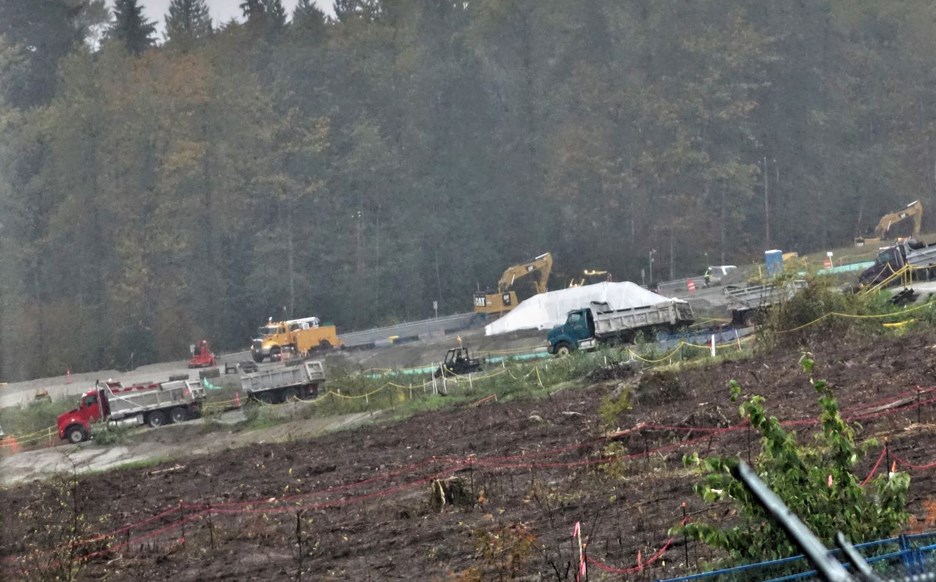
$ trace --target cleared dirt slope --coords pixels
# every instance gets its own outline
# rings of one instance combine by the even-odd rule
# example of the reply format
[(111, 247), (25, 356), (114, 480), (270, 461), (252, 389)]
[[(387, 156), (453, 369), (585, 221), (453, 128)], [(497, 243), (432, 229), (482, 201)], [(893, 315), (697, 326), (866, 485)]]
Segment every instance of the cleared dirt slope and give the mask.
[[(83, 534), (112, 533), (110, 537), (81, 544), (80, 579), (107, 579), (254, 580), (303, 579), (380, 580), (490, 579), (529, 576), (533, 579), (571, 579), (577, 554), (569, 534), (578, 521), (589, 541), (590, 580), (617, 579), (640, 561), (647, 570), (630, 578), (661, 578), (696, 569), (713, 554), (693, 544), (687, 550), (679, 539), (668, 542), (667, 530), (683, 518), (682, 502), (691, 518), (731, 519), (730, 507), (708, 508), (691, 494), (692, 477), (682, 468), (681, 455), (694, 451), (747, 453), (756, 444), (748, 431), (730, 429), (739, 422), (735, 405), (728, 401), (725, 384), (731, 377), (767, 397), (769, 411), (784, 420), (810, 419), (817, 412), (813, 390), (796, 365), (802, 349), (810, 349), (819, 364), (814, 376), (826, 378), (836, 387), (844, 411), (861, 420), (862, 435), (888, 435), (891, 457), (912, 474), (910, 506), (921, 528), (929, 517), (922, 504), (936, 493), (929, 463), (936, 460), (933, 393), (926, 389), (936, 385), (935, 332), (895, 338), (817, 337), (753, 360), (667, 373), (608, 370), (540, 400), (485, 404), (420, 415), (394, 425), (361, 427), (312, 439), (181, 456), (155, 467), (96, 474), (82, 479), (73, 500), (56, 480), (3, 489), (0, 510), (5, 517), (0, 557), (6, 575), (22, 575), (23, 557), (33, 546), (68, 548), (66, 535), (47, 524), (69, 520), (75, 501), (84, 520)], [(602, 427), (598, 412), (603, 399), (624, 382), (635, 386), (635, 406), (618, 417), (615, 427)], [(601, 460), (610, 442), (619, 445), (623, 461), (610, 472)], [(860, 468), (869, 473), (879, 451), (873, 451)], [(447, 480), (443, 491), (432, 485), (435, 479)], [(623, 429), (609, 439), (609, 428)], [(810, 428), (797, 428), (804, 439)], [(55, 503), (64, 495), (65, 509)]]

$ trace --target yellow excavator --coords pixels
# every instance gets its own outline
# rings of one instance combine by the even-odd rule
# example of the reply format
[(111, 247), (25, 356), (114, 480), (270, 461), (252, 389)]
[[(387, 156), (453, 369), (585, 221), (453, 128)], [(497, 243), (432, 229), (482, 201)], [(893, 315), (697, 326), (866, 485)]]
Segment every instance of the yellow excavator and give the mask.
[(918, 237), (920, 233), (921, 229), (923, 214), (923, 205), (918, 201), (914, 201), (905, 208), (899, 211), (883, 216), (875, 229), (875, 235), (882, 240), (888, 238), (889, 231), (896, 225), (910, 218), (913, 218), (913, 231), (911, 236)]
[(595, 284), (603, 282), (609, 282), (613, 279), (611, 275), (607, 270), (593, 269), (586, 269), (582, 271), (582, 276), (578, 278), (572, 278), (569, 283), (568, 288), (578, 287)]
[(497, 290), (479, 291), (474, 294), (474, 312), (479, 314), (492, 315), (500, 315), (513, 309), (518, 303), (518, 299), (513, 287), (516, 280), (535, 274), (533, 285), (536, 294), (547, 292), (547, 284), (551, 270), (553, 261), (551, 253), (547, 252), (526, 262), (508, 267), (501, 276), (498, 282)]

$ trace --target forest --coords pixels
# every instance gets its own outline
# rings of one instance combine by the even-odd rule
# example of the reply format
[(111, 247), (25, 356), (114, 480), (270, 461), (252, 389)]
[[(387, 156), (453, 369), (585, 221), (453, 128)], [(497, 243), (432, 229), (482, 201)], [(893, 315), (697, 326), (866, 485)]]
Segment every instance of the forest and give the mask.
[[(335, 0), (331, 16), (304, 0), (289, 14), (279, 0), (244, 0), (241, 21), (212, 22), (205, 0), (173, 0), (166, 15), (145, 15), (138, 0), (0, 0), (0, 381), (181, 358), (192, 341), (205, 336), (220, 350), (243, 348), (266, 318), (317, 316), (345, 331), (433, 316), (471, 311), (471, 292), (493, 286), (504, 267), (547, 251), (555, 255), (554, 289), (585, 268), (607, 269), (616, 279), (647, 283), (701, 272), (707, 264), (751, 263), (767, 249), (810, 252), (847, 244), (887, 213), (917, 199), (930, 209), (936, 185), (936, 86), (936, 4), (921, 0), (776, 2), (772, 0)], [(153, 18), (165, 18), (165, 33), (158, 33)]]

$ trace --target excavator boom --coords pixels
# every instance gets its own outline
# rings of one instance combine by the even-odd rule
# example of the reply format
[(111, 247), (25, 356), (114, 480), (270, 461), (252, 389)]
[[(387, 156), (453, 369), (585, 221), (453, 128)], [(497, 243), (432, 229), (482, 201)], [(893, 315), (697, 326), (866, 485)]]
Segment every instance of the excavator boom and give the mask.
[(487, 292), (481, 291), (474, 294), (474, 309), (476, 313), (488, 315), (501, 314), (514, 308), (518, 302), (516, 292), (511, 289), (517, 280), (527, 276), (536, 275), (532, 283), (537, 294), (546, 292), (553, 261), (551, 253), (546, 252), (527, 262), (509, 267), (504, 272), (500, 278), (496, 292)]
[(553, 260), (551, 254), (547, 252), (525, 263), (508, 267), (502, 275), (498, 283), (498, 290), (502, 293), (513, 287), (516, 280), (525, 277), (534, 273), (539, 273), (534, 282), (536, 293), (541, 293), (546, 292), (548, 279), (550, 274)]
[(875, 229), (875, 235), (882, 239), (886, 238), (891, 228), (909, 218), (913, 218), (913, 236), (916, 237), (920, 234), (922, 224), (923, 208), (922, 204), (918, 201), (914, 201), (904, 209), (900, 211), (888, 214), (882, 217)]

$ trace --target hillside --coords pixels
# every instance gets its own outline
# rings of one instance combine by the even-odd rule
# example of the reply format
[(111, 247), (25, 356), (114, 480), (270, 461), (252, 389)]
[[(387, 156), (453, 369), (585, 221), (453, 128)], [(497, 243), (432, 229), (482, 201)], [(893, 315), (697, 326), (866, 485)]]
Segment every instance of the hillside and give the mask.
[[(178, 23), (157, 39), (147, 21), (167, 17), (153, 9), (111, 21), (99, 0), (0, 0), (0, 119), (4, 122), (0, 156), (0, 322), (0, 382), (176, 360), (202, 337), (220, 351), (243, 346), (261, 321), (316, 316), (345, 332), (468, 311), (475, 291), (494, 286), (506, 267), (550, 251), (555, 261), (550, 287), (561, 287), (591, 269), (646, 285), (701, 272), (709, 265), (747, 265), (771, 249), (817, 254), (847, 243), (915, 200), (933, 209), (933, 132), (934, 6), (920, 0), (885, 3), (822, 1), (791, 4), (743, 0), (673, 3), (640, 0), (448, 2), (339, 1), (333, 19), (309, 6), (286, 15), (281, 0), (244, 1), (241, 21)], [(168, 0), (120, 0), (127, 4), (167, 7)], [(172, 0), (173, 5), (205, 5), (207, 0)], [(260, 6), (278, 6), (276, 18), (267, 18)], [(932, 231), (936, 222), (926, 213), (922, 227)]]
[[(803, 349), (811, 351), (819, 365), (815, 375), (833, 384), (845, 414), (861, 421), (861, 436), (888, 436), (890, 459), (912, 475), (909, 504), (919, 529), (927, 524), (924, 503), (936, 494), (933, 472), (923, 470), (936, 456), (929, 450), (936, 439), (933, 406), (935, 331), (897, 337), (812, 337), (753, 359), (670, 372), (603, 369), (543, 399), (485, 403), (418, 415), (400, 423), (357, 428), (310, 440), (251, 446), (202, 455), (178, 456), (158, 465), (80, 477), (75, 498), (84, 534), (111, 532), (112, 537), (80, 544), (77, 554), (86, 556), (78, 578), (206, 580), (295, 579), (301, 569), (303, 579), (487, 579), (505, 576), (571, 580), (574, 552), (569, 533), (578, 521), (589, 540), (590, 580), (621, 579), (609, 570), (634, 568), (640, 555), (648, 578), (663, 578), (695, 570), (715, 554), (691, 543), (688, 568), (682, 540), (673, 540), (662, 560), (657, 552), (668, 545), (667, 530), (681, 520), (683, 501), (691, 518), (730, 519), (729, 508), (707, 509), (691, 492), (692, 477), (680, 464), (683, 452), (747, 452), (753, 445), (748, 431), (731, 429), (739, 420), (724, 384), (732, 378), (767, 398), (768, 411), (786, 422), (814, 418), (816, 410), (812, 389), (796, 363)], [(2, 491), (0, 556), (4, 573), (15, 578), (23, 572), (18, 557), (34, 545), (64, 548), (65, 533), (49, 523), (73, 523), (68, 479), (13, 487)], [(635, 384), (634, 408), (621, 414), (610, 439), (598, 416), (602, 401), (623, 382)], [(602, 461), (603, 449), (612, 439), (626, 450), (617, 474)], [(431, 481), (456, 478), (443, 505)], [(871, 450), (858, 473), (864, 478), (882, 451)]]

